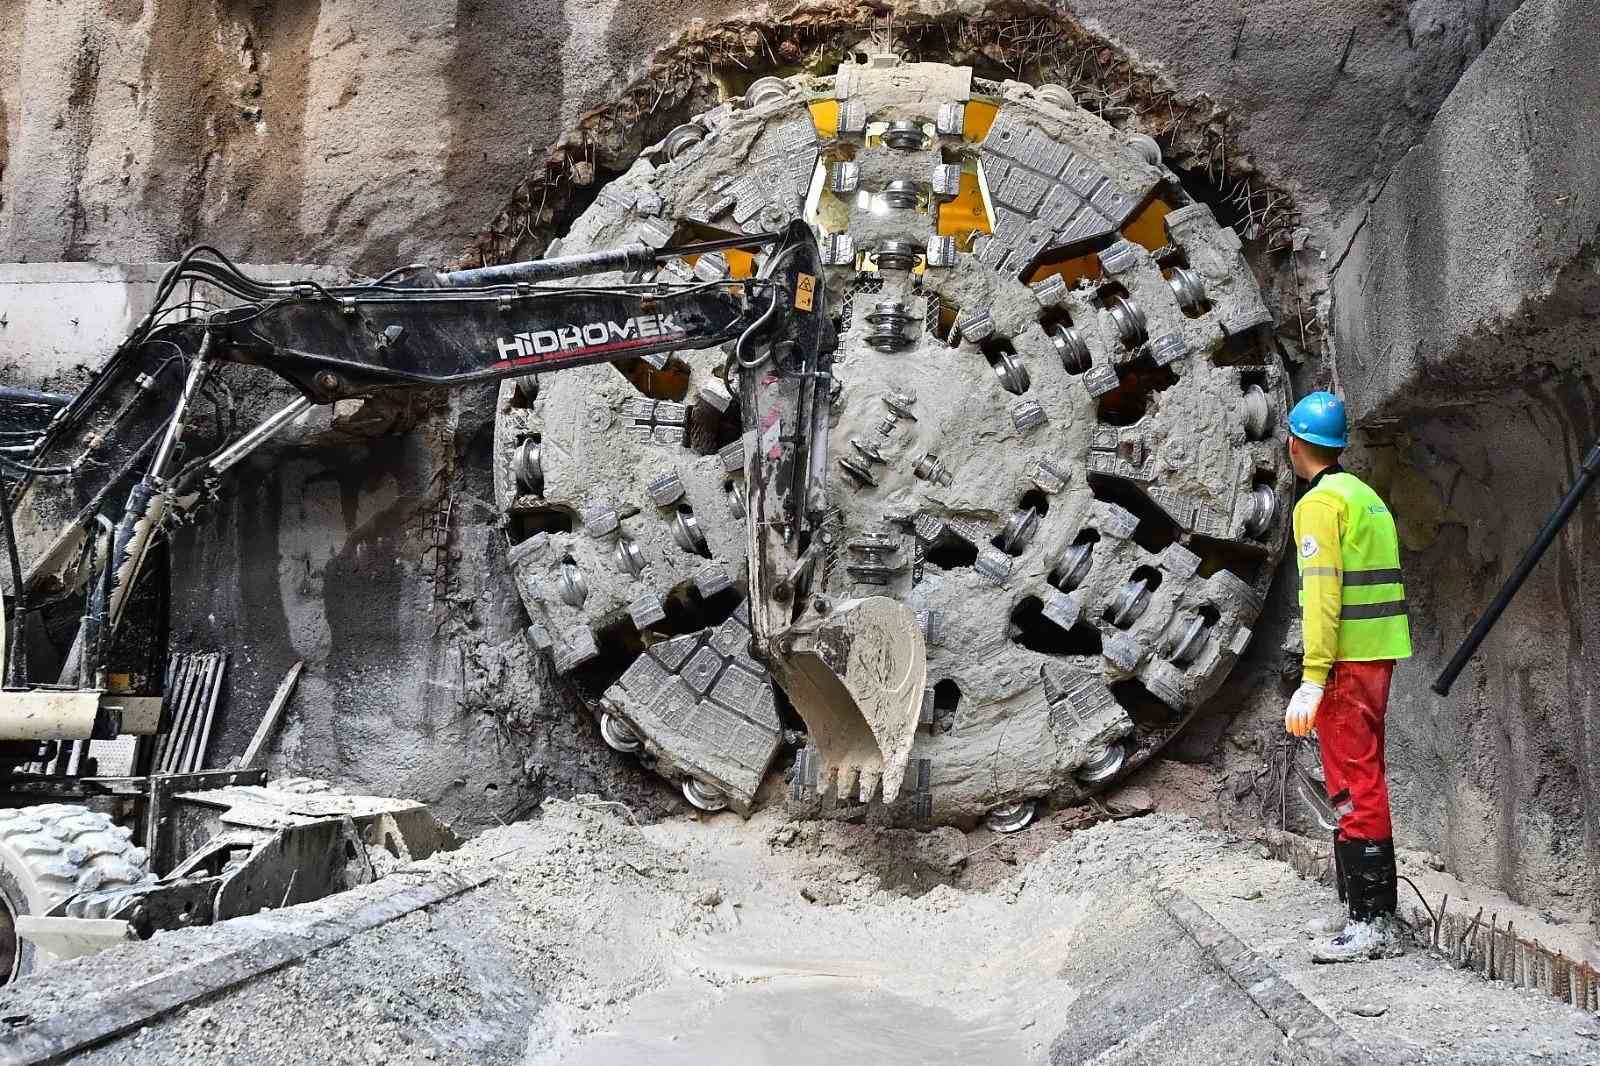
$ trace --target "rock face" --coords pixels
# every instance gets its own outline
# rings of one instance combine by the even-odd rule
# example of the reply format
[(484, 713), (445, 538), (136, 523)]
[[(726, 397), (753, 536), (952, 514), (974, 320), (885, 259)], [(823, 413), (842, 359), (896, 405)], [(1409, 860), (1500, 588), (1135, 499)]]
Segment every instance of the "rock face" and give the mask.
[(321, 262), (378, 269), (454, 251), (492, 215), (526, 163), (583, 112), (603, 102), (609, 82), (695, 17), (719, 17), (724, 6), (715, 1), (686, 7), (554, 0), (472, 0), (459, 4), (317, 2), (280, 4), (181, 0), (7, 0), (0, 23), (0, 246), (6, 259), (133, 262), (174, 258), (190, 243), (207, 239), (240, 260)]
[[(765, 11), (716, 0), (674, 5), (598, 0), (471, 0), (445, 5), (341, 0), (280, 4), (219, 0), (6, 0), (0, 20), (0, 255), (7, 259), (133, 262), (174, 258), (189, 242), (208, 239), (239, 260), (320, 262), (375, 271), (415, 259), (452, 254), (492, 219), (530, 162), (654, 51), (698, 19), (712, 23), (741, 12), (740, 32), (761, 36)], [(1381, 0), (1328, 6), (1316, 0), (1259, 6), (1243, 18), (1234, 0), (1159, 0), (1151, 5), (1082, 0), (1071, 5), (1076, 15), (1151, 63), (1165, 64), (1186, 92), (1208, 92), (1243, 122), (1241, 148), (1293, 183), (1307, 200), (1342, 207), (1357, 199), (1418, 136), (1457, 76), (1517, 0), (1427, 0), (1400, 6)], [(906, 4), (889, 24), (941, 13), (966, 20), (982, 13), (980, 4)], [(856, 14), (858, 40), (872, 34), (875, 14)], [(1010, 71), (1013, 57), (996, 55), (977, 57)], [(1023, 45), (1020, 61), (1050, 60)], [(1069, 71), (1081, 56), (1055, 59)], [(707, 60), (685, 53), (688, 68)]]
[(1406, 157), (1367, 212), (1334, 277), (1339, 377), (1355, 415), (1374, 427), (1369, 465), (1386, 488), (1401, 526), (1418, 656), (1397, 675), (1389, 741), (1401, 836), (1445, 855), (1453, 871), (1542, 905), (1583, 904), (1600, 915), (1600, 750), (1594, 732), (1595, 560), (1600, 557), (1600, 510), (1592, 497), (1574, 517), (1446, 700), (1427, 688), (1518, 560), (1597, 438), (1593, 391), (1584, 376), (1600, 294), (1595, 271), (1600, 205), (1590, 177), (1600, 165), (1600, 82), (1583, 42), (1600, 30), (1600, 14), (1591, 3), (1540, 0), (1522, 6), (1452, 92), (1423, 142)]
[(1335, 270), (1335, 314), (1347, 402), (1356, 417), (1368, 422), (1436, 411), (1442, 398), (1499, 397), (1510, 389), (1542, 383), (1585, 365), (1590, 325), (1583, 313), (1600, 302), (1595, 243), (1600, 230), (1600, 199), (1589, 190), (1587, 177), (1600, 169), (1600, 82), (1575, 39), (1600, 27), (1600, 11), (1589, 4), (1531, 4), (1514, 19), (1452, 92), (1425, 138), (1402, 160), (1381, 193), (1365, 211)]

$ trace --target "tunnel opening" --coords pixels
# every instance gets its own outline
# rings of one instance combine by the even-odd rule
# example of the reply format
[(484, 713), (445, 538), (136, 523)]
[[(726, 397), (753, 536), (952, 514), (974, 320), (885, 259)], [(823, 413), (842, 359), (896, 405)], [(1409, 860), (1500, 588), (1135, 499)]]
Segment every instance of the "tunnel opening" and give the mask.
[(1267, 327), (1262, 326), (1238, 333), (1224, 333), (1222, 345), (1212, 353), (1212, 362), (1219, 367), (1247, 366), (1252, 367), (1266, 367), (1271, 360), (1267, 348), (1270, 338)]
[(1172, 728), (1184, 719), (1183, 712), (1175, 711), (1148, 690), (1143, 683), (1136, 678), (1128, 678), (1110, 685), (1109, 690), (1115, 702), (1127, 712), (1137, 728), (1145, 731)]
[(1073, 289), (1085, 284), (1097, 285), (1104, 274), (1099, 255), (1117, 242), (1118, 234), (1113, 233), (1042, 250), (1023, 274), (1024, 280), (1031, 285), (1059, 276), (1068, 289)]
[(1119, 477), (1091, 473), (1087, 478), (1091, 491), (1096, 499), (1119, 506), (1133, 514), (1137, 521), (1133, 539), (1141, 547), (1153, 554), (1158, 554), (1179, 538), (1181, 531), (1174, 521), (1135, 483)]
[(1119, 372), (1119, 385), (1098, 398), (1096, 413), (1097, 419), (1101, 423), (1121, 427), (1134, 425), (1146, 416), (1153, 396), (1175, 384), (1178, 378), (1170, 366), (1157, 366), (1147, 358), (1142, 357), (1123, 366)]
[(735, 396), (726, 409), (720, 411), (712, 404), (703, 400), (690, 406), (687, 417), (686, 438), (687, 448), (699, 455), (714, 455), (726, 447), (742, 439), (742, 419), (739, 399)]
[(660, 401), (682, 402), (687, 394), (690, 381), (690, 366), (674, 354), (659, 369), (643, 357), (623, 360), (611, 364), (641, 395)]
[(555, 534), (572, 533), (578, 518), (575, 510), (569, 507), (551, 504), (532, 507), (519, 508), (509, 513), (510, 534), (512, 541), (518, 544), (540, 533)]
[(514, 378), (514, 386), (510, 400), (510, 406), (514, 409), (530, 409), (537, 398), (541, 387), (540, 377), (535, 373)]
[(952, 678), (944, 678), (935, 683), (933, 690), (934, 727), (942, 732), (948, 732), (952, 730), (964, 695), (958, 682)]
[(933, 336), (947, 346), (953, 346), (954, 326), (959, 314), (959, 309), (956, 305), (936, 294), (930, 294), (928, 298), (930, 307), (936, 306), (936, 313), (930, 316)]
[(1043, 614), (1043, 603), (1039, 597), (1029, 595), (1020, 600), (1012, 610), (1009, 621), (1009, 634), (1012, 642), (1030, 650), (1046, 655), (1059, 656), (1100, 655), (1102, 650), (1102, 640), (1099, 631), (1091, 624), (1080, 621), (1069, 629), (1063, 629)]
[(979, 554), (977, 547), (948, 529), (940, 535), (939, 539), (925, 549), (924, 556), (924, 564), (943, 571), (952, 571), (973, 566)]
[(648, 628), (652, 634), (670, 637), (690, 634), (719, 625), (734, 615), (744, 598), (744, 592), (735, 584), (708, 597), (701, 595), (692, 582), (684, 582), (674, 587), (663, 599), (662, 606), (666, 617)]
[(643, 639), (625, 612), (617, 612), (604, 617), (592, 627), (598, 654), (574, 668), (567, 675), (582, 698), (588, 702), (597, 701), (611, 685), (616, 683), (645, 647)]
[(1188, 547), (1200, 557), (1198, 576), (1207, 578), (1220, 571), (1226, 570), (1246, 583), (1253, 585), (1259, 577), (1266, 560), (1266, 550), (1259, 546), (1194, 534), (1189, 538)]

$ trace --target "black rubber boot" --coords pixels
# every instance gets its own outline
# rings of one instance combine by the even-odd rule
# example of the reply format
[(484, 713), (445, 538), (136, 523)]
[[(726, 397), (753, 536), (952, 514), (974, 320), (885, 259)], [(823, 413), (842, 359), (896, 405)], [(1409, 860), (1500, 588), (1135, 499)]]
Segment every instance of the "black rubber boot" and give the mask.
[(1347, 896), (1352, 920), (1366, 921), (1381, 915), (1393, 917), (1397, 904), (1397, 880), (1393, 841), (1350, 840), (1342, 842)]
[(1394, 925), (1393, 917), (1397, 902), (1397, 882), (1392, 841), (1335, 841), (1336, 861), (1342, 871), (1351, 920), (1341, 933), (1319, 946), (1313, 953), (1313, 961), (1325, 963), (1365, 961), (1399, 954), (1399, 944)]

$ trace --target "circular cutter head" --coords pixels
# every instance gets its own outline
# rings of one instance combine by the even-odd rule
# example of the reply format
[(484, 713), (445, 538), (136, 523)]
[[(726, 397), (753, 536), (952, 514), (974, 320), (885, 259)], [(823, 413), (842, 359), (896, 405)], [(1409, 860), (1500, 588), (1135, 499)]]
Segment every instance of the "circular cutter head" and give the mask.
[[(1187, 194), (1153, 142), (1082, 111), (1064, 90), (985, 81), (958, 67), (878, 59), (825, 75), (760, 80), (757, 90), (682, 125), (608, 186), (562, 241), (567, 253), (642, 241), (654, 247), (777, 229), (799, 217), (815, 227), (825, 264), (821, 283), (840, 338), (828, 422), (828, 510), (810, 594), (836, 603), (871, 596), (896, 600), (919, 629), (927, 674), (896, 813), (966, 824), (1027, 801), (1076, 802), (1146, 761), (1216, 689), (1246, 645), (1285, 541), (1292, 479), (1284, 453), (1286, 378), (1264, 332), (1271, 320), (1235, 234)], [(635, 738), (653, 768), (747, 813), (779, 750), (784, 726), (770, 673), (749, 654), (745, 461), (737, 388), (720, 349), (548, 375), (537, 389), (502, 388), (496, 483), (531, 641), (570, 677), (616, 737)], [(729, 250), (714, 260), (673, 261), (635, 281), (752, 276), (765, 256)], [(815, 751), (802, 751), (792, 776), (798, 792), (829, 783)]]

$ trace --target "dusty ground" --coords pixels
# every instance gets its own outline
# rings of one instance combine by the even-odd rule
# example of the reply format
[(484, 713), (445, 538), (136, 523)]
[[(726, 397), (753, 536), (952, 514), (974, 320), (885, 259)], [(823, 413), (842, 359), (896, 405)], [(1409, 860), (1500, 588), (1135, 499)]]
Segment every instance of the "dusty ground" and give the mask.
[[(1161, 902), (1174, 886), (1245, 943), (1328, 1018), (1356, 1061), (1438, 1063), (1600, 1063), (1600, 1022), (1540, 996), (1494, 986), (1421, 953), (1359, 968), (1310, 966), (1305, 920), (1331, 907), (1331, 889), (1296, 878), (1286, 865), (1260, 858), (1255, 845), (1175, 815), (1151, 814), (1068, 832), (1048, 821), (1018, 839), (944, 829), (926, 835), (844, 823), (794, 822), (771, 810), (746, 823), (730, 815), (634, 827), (623, 808), (551, 802), (538, 820), (488, 832), (445, 861), (454, 868), (498, 867), (501, 875), (482, 889), (387, 925), (90, 1054), (82, 1063), (246, 1062), (735, 1063), (833, 1063), (843, 1055), (880, 1063), (1205, 1062), (1319, 1061), (1195, 943)], [(0, 1015), (52, 1010), (44, 987), (0, 997)], [(115, 979), (114, 957), (101, 956), (95, 987)], [(187, 933), (132, 950), (172, 952)]]

